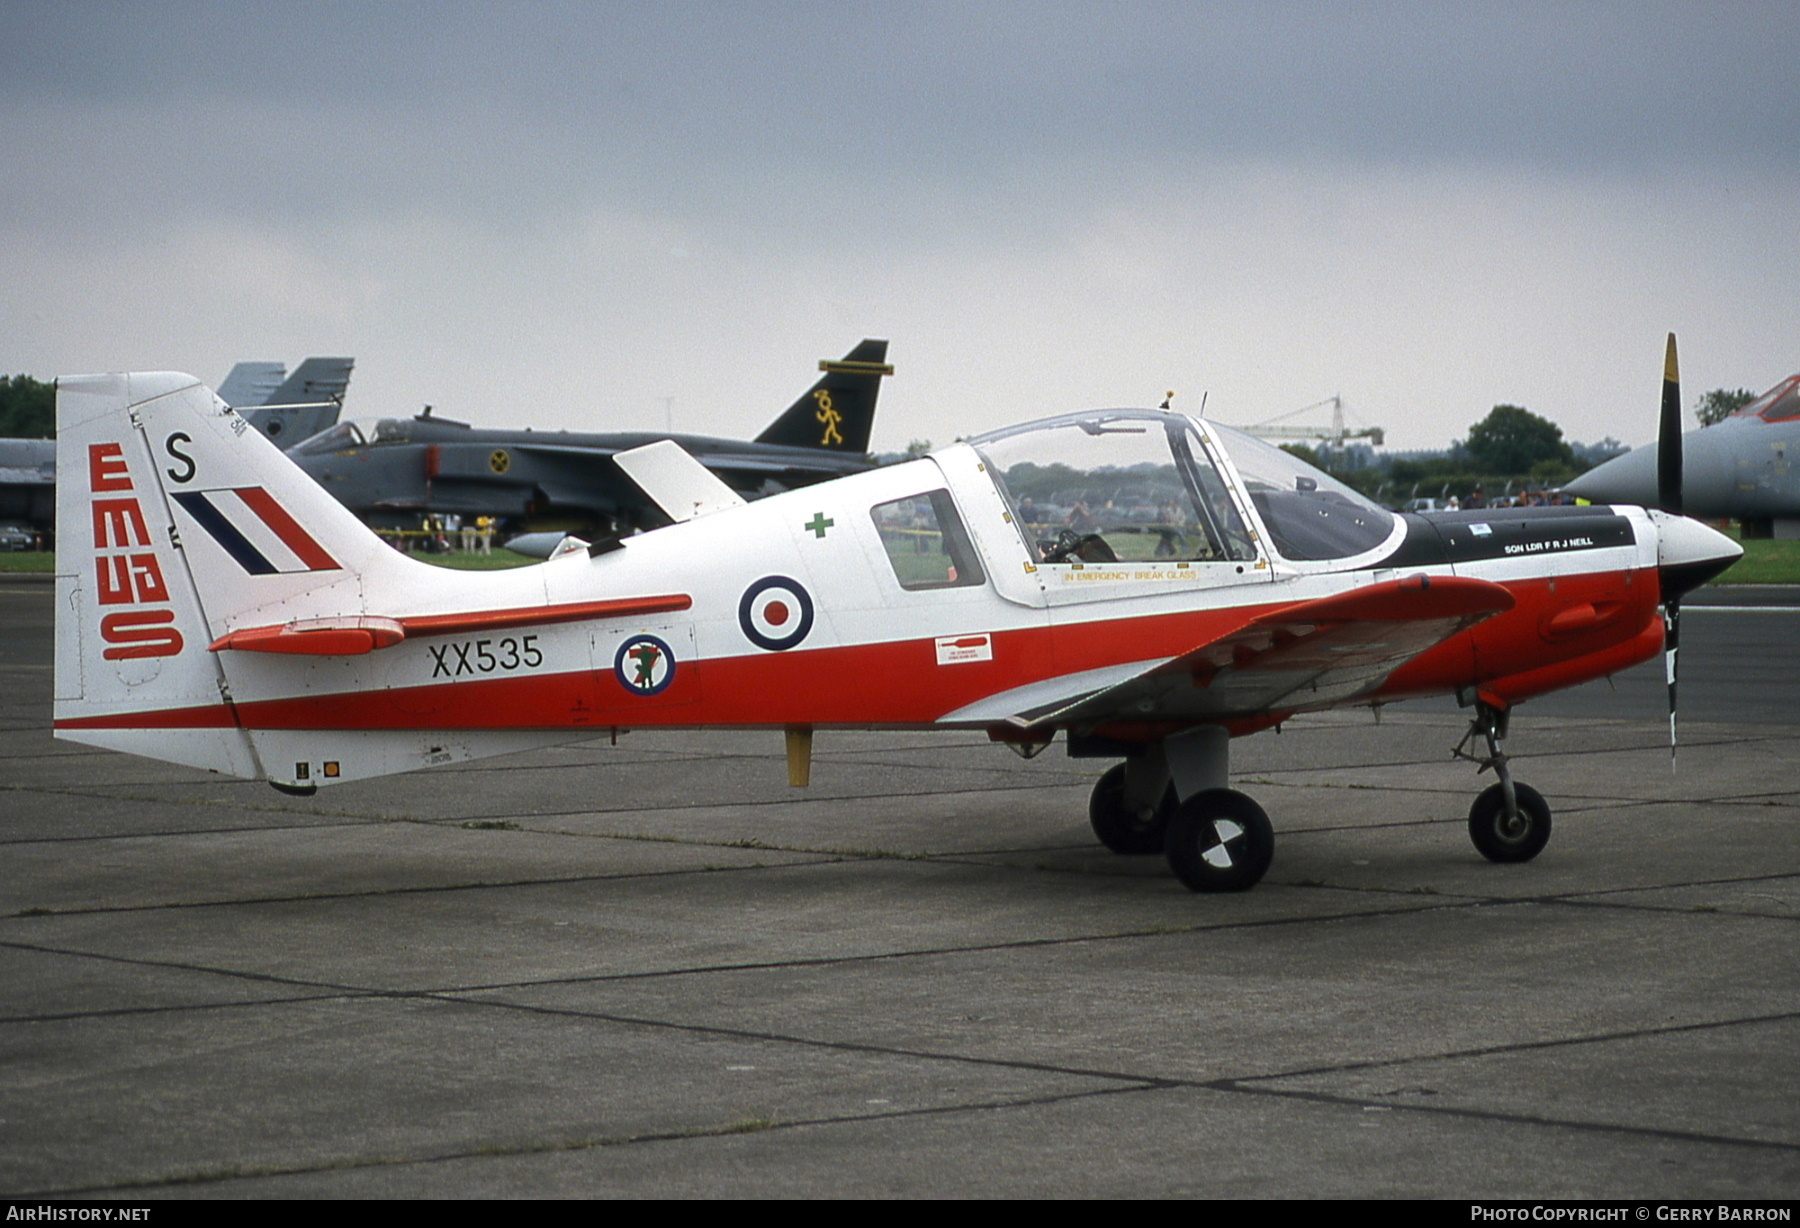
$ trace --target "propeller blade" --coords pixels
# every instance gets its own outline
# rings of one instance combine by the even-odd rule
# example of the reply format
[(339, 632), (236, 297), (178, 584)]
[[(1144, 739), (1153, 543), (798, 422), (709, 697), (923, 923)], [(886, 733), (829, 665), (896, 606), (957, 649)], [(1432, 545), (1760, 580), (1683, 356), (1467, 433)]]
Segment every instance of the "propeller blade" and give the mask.
[(1682, 515), (1682, 434), (1681, 403), (1675, 334), (1670, 332), (1667, 343), (1658, 438), (1658, 503), (1661, 510), (1676, 515)]
[[(1671, 332), (1667, 341), (1658, 438), (1658, 502), (1662, 510), (1673, 515), (1683, 515), (1682, 500), (1683, 476), (1681, 402), (1675, 333)], [(1678, 594), (1665, 600), (1665, 660), (1668, 694), (1671, 771), (1675, 770), (1677, 747), (1676, 725), (1680, 603)]]
[(1671, 759), (1671, 771), (1675, 772), (1677, 747), (1677, 735), (1676, 726), (1680, 605), (1679, 598), (1671, 598), (1665, 602), (1665, 667), (1668, 690), (1669, 732)]

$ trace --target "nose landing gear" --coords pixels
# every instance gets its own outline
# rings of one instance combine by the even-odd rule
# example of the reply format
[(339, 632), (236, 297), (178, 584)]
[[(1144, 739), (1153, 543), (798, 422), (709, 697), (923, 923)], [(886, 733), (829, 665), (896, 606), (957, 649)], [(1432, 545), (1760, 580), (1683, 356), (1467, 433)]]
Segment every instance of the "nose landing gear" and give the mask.
[[(1550, 839), (1552, 816), (1548, 804), (1536, 790), (1513, 781), (1502, 745), (1508, 726), (1508, 711), (1479, 701), (1468, 731), (1453, 751), (1454, 756), (1479, 764), (1479, 770), (1493, 769), (1499, 781), (1481, 793), (1471, 807), (1468, 820), (1470, 837), (1477, 850), (1490, 861), (1505, 863), (1527, 862), (1540, 853)], [(1466, 749), (1478, 735), (1484, 740), (1487, 753), (1481, 756)]]

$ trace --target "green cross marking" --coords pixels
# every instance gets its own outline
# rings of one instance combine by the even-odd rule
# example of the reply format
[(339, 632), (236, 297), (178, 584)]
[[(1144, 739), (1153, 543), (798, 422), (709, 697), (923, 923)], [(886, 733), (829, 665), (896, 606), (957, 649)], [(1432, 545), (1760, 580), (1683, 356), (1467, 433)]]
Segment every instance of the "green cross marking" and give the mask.
[(823, 511), (816, 513), (812, 521), (803, 525), (802, 528), (814, 532), (816, 538), (822, 539), (826, 534), (827, 529), (834, 526), (835, 521), (825, 517)]

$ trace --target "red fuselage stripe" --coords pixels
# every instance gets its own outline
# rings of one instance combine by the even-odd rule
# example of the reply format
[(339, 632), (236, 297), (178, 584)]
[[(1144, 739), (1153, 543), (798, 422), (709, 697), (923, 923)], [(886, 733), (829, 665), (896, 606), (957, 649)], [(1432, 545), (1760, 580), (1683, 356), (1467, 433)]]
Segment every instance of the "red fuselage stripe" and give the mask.
[[(205, 728), (352, 730), (776, 725), (927, 726), (978, 700), (1042, 680), (1131, 661), (1174, 658), (1293, 604), (1272, 604), (1190, 611), (1126, 620), (1057, 624), (989, 633), (993, 659), (939, 665), (935, 638), (677, 662), (672, 683), (652, 696), (628, 690), (602, 661), (594, 669), (239, 703), (236, 722), (224, 704), (58, 721), (58, 728)], [(1559, 687), (1610, 674), (1653, 655), (1660, 642), (1655, 571), (1591, 573), (1509, 583), (1516, 607), (1460, 633), (1402, 665), (1371, 698), (1443, 694), (1477, 681), (1507, 691), (1506, 679), (1529, 676), (1518, 697), (1544, 689), (1541, 678)], [(1553, 623), (1557, 613), (1580, 601), (1615, 604), (1620, 614), (1571, 637)]]

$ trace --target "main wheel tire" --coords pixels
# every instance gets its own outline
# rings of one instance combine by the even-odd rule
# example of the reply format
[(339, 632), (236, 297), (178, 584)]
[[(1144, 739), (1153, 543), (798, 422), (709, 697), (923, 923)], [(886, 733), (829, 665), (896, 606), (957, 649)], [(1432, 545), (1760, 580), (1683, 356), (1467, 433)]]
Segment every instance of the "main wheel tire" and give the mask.
[(1550, 838), (1552, 821), (1551, 810), (1541, 795), (1529, 786), (1514, 783), (1518, 815), (1516, 821), (1509, 823), (1505, 811), (1503, 785), (1494, 784), (1480, 794), (1472, 805), (1469, 814), (1469, 834), (1477, 850), (1491, 862), (1514, 863), (1529, 861), (1540, 853)]
[(1207, 893), (1245, 891), (1258, 884), (1272, 862), (1274, 832), (1265, 811), (1248, 796), (1228, 788), (1203, 791), (1180, 803), (1169, 818), (1165, 835), (1165, 851), (1173, 872), (1190, 890)]
[(1164, 851), (1165, 828), (1175, 802), (1172, 784), (1154, 811), (1145, 813), (1127, 806), (1126, 799), (1125, 764), (1121, 763), (1108, 770), (1097, 783), (1090, 797), (1090, 824), (1102, 844), (1115, 853), (1123, 855), (1155, 854)]

